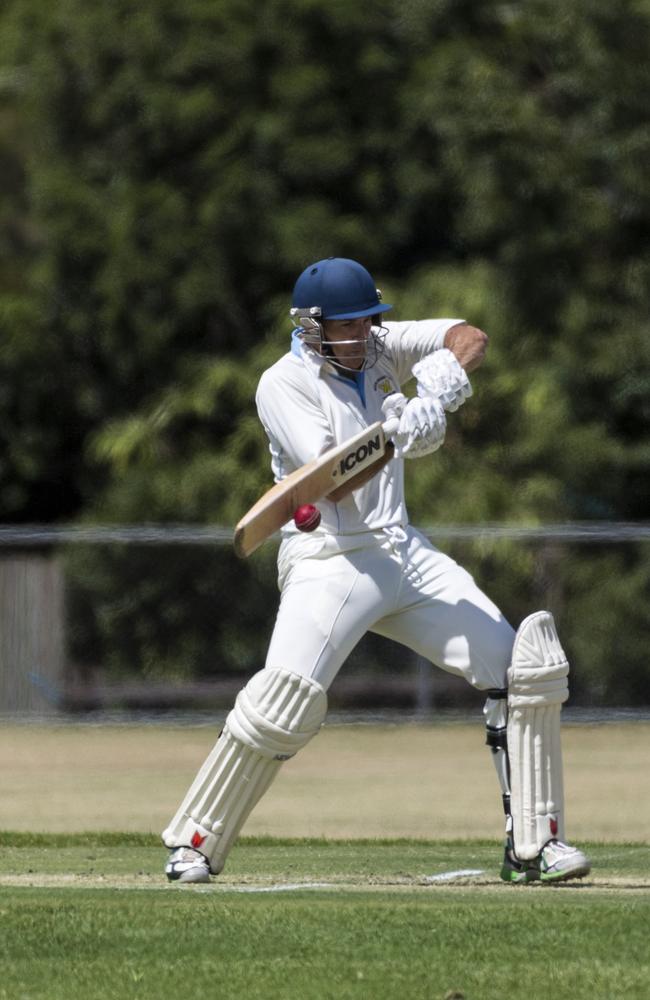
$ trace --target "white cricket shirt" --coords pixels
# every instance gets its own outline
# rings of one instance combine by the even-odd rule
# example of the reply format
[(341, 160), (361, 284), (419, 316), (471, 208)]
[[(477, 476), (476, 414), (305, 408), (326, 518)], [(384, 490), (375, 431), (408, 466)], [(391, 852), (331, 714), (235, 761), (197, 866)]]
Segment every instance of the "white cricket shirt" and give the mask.
[[(385, 419), (381, 405), (386, 396), (396, 391), (411, 378), (413, 365), (442, 346), (446, 332), (464, 319), (437, 319), (431, 320), (382, 323), (388, 332), (384, 340), (385, 351), (375, 365), (354, 378), (348, 378), (294, 335), (291, 350), (264, 372), (258, 385), (256, 403), (260, 419), (268, 436), (274, 477), (277, 482), (294, 470), (377, 421)], [(316, 531), (346, 536), (408, 523), (404, 494), (403, 459), (393, 459), (365, 485), (337, 503), (324, 499), (318, 502), (322, 523)], [(282, 531), (284, 537), (298, 533), (291, 521)]]

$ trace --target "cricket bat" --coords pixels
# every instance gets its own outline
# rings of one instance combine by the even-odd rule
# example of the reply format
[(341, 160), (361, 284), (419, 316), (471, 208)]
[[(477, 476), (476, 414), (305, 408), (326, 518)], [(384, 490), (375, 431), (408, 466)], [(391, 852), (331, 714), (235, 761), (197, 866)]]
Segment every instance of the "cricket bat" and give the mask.
[(291, 520), (297, 508), (305, 504), (313, 504), (338, 489), (385, 455), (390, 436), (397, 428), (400, 419), (392, 417), (384, 423), (378, 421), (342, 443), (334, 446), (326, 452), (297, 469), (272, 487), (255, 503), (236, 525), (234, 537), (235, 553), (242, 558), (247, 557), (284, 525)]

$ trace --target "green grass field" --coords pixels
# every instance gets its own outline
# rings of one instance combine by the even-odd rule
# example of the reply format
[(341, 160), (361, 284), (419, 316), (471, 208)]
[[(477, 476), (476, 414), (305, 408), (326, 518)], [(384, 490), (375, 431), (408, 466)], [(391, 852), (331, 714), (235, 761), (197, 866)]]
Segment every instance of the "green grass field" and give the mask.
[(144, 998), (195, 996), (234, 998), (391, 998), (531, 998), (647, 998), (650, 973), (647, 946), (650, 905), (647, 846), (587, 844), (598, 875), (575, 885), (518, 887), (501, 884), (495, 874), (499, 846), (483, 840), (460, 843), (415, 841), (242, 839), (233, 852), (225, 874), (209, 886), (166, 886), (159, 874), (164, 854), (155, 838), (112, 834), (30, 836), (3, 835), (0, 871), (1, 997), (6, 1000)]
[[(319, 762), (308, 755), (279, 788), (285, 831), (271, 803), (268, 824), (275, 836), (243, 836), (235, 847), (223, 874), (206, 886), (171, 886), (160, 876), (166, 853), (143, 817), (165, 809), (164, 781), (146, 749), (163, 742), (174, 750), (187, 743), (198, 758), (213, 737), (205, 732), (99, 731), (11, 727), (0, 740), (13, 800), (1, 802), (0, 867), (0, 1000), (102, 1000), (186, 998), (394, 998), (402, 1000), (485, 1000), (551, 997), (555, 1000), (646, 1000), (650, 995), (650, 961), (647, 942), (650, 923), (650, 846), (640, 832), (649, 807), (640, 783), (623, 779), (647, 774), (648, 728), (603, 727), (578, 727), (567, 734), (567, 776), (570, 789), (577, 778), (592, 801), (594, 837), (579, 839), (594, 863), (593, 873), (581, 882), (552, 886), (511, 886), (499, 882), (500, 836), (492, 834), (493, 814), (482, 817), (488, 835), (476, 838), (471, 822), (452, 839), (435, 830), (445, 799), (436, 799), (434, 811), (415, 764), (426, 746), (464, 746), (473, 735), (473, 727), (409, 727), (375, 730), (340, 727), (324, 737)], [(387, 823), (391, 837), (379, 837), (374, 826), (389, 799), (380, 780), (376, 815), (368, 805), (378, 757), (386, 766), (389, 743), (398, 803), (419, 799), (435, 836), (391, 836), (394, 829), (415, 823), (417, 809)], [(476, 753), (447, 758), (443, 787), (457, 789), (463, 809), (473, 811), (461, 790), (467, 784), (472, 795), (492, 777), (479, 740)], [(618, 770), (618, 800), (604, 800), (597, 766), (592, 789), (585, 789), (596, 746), (607, 746)], [(319, 825), (330, 812), (348, 816), (353, 837), (287, 837), (286, 828)], [(322, 794), (328, 788), (326, 752), (336, 747), (340, 771), (335, 804)], [(140, 788), (132, 803), (143, 832), (125, 832), (123, 793), (126, 786)], [(75, 777), (78, 814), (63, 833), (59, 817), (72, 801)], [(112, 808), (110, 830), (83, 829), (89, 818), (97, 823)], [(617, 817), (617, 837), (606, 834), (612, 815)], [(79, 754), (83, 742), (94, 745), (96, 753)], [(580, 823), (589, 821), (579, 794)], [(16, 799), (24, 820), (16, 824)], [(134, 761), (129, 785), (127, 759)], [(89, 760), (96, 785), (88, 781)], [(415, 771), (409, 793), (407, 777)]]

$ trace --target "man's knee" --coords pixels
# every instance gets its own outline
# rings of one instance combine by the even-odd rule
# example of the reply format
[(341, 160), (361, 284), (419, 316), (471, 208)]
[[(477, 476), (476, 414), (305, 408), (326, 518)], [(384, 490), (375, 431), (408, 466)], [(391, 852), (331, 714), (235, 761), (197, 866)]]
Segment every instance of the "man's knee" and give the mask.
[(327, 708), (327, 697), (322, 685), (290, 671), (265, 669), (255, 674), (240, 693), (217, 742), (202, 767), (172, 821), (162, 836), (167, 847), (191, 846), (205, 855), (214, 874), (222, 869), (229, 850), (247, 817), (271, 783), (282, 763), (293, 756), (317, 734), (324, 720)]

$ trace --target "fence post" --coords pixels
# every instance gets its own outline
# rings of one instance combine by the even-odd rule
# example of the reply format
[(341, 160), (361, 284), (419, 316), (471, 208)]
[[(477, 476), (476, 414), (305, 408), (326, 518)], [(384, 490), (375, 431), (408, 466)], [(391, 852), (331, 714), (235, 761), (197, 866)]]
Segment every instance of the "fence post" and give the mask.
[(420, 717), (428, 718), (433, 710), (434, 700), (434, 688), (433, 665), (425, 657), (416, 655), (416, 714)]
[(15, 554), (8, 554), (0, 558), (0, 713), (40, 712), (51, 710), (56, 707), (62, 691), (64, 666), (64, 581), (61, 565), (55, 556)]

